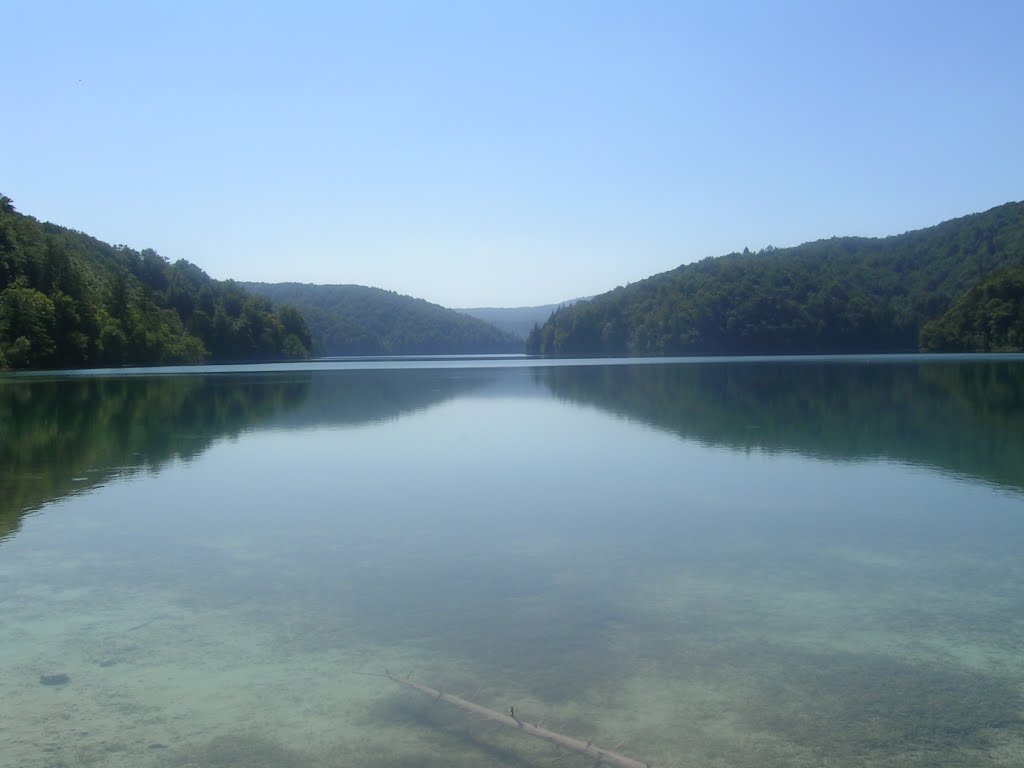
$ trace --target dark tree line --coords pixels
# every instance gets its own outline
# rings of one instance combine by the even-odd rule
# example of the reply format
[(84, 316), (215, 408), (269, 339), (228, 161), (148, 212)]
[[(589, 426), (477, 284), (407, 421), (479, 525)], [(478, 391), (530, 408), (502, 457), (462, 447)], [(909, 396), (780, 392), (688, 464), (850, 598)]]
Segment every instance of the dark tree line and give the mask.
[(296, 306), (311, 328), (314, 351), (320, 355), (439, 354), (457, 354), (522, 352), (522, 341), (484, 321), (423, 300), (380, 289), (355, 285), (316, 285), (293, 283), (245, 283), (247, 289), (278, 302)]
[(917, 351), (932, 336), (921, 337), (924, 324), (941, 316), (960, 297), (997, 269), (1024, 264), (1024, 203), (1010, 203), (982, 213), (946, 222), (935, 227), (886, 238), (834, 238), (790, 248), (736, 253), (687, 265), (556, 311), (546, 323), (533, 329), (527, 341), (528, 353), (548, 355), (721, 355), (892, 352)]
[(17, 213), (9, 197), (0, 197), (0, 368), (47, 368), (296, 359), (308, 357), (312, 339), (301, 315), (289, 306), (276, 311), (269, 300), (246, 292), (238, 283), (213, 280), (196, 266), (183, 259), (172, 264), (151, 249), (137, 251), (122, 245), (112, 246), (87, 235)]

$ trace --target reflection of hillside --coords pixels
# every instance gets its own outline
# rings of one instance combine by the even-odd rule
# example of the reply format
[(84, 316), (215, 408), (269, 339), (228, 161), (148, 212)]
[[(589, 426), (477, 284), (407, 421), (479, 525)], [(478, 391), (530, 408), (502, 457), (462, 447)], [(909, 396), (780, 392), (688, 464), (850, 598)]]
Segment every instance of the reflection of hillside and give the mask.
[(269, 426), (288, 428), (301, 428), (321, 426), (356, 426), (387, 421), (437, 405), (452, 398), (483, 388), (498, 379), (498, 373), (492, 369), (410, 369), (361, 369), (317, 371), (311, 376), (305, 398), (299, 407), (279, 412), (270, 420)]
[(16, 529), (23, 514), (49, 501), (96, 486), (117, 475), (155, 469), (174, 459), (187, 460), (203, 452), (218, 438), (236, 435), (275, 414), (293, 407), (304, 398), (309, 376), (291, 379), (223, 376), (137, 377), (116, 378), (10, 379), (0, 381), (0, 538)]
[(382, 421), (427, 408), (495, 381), (494, 371), (409, 371), (337, 370), (262, 374), (239, 374), (0, 380), (0, 539), (18, 529), (22, 515), (48, 502), (101, 484), (112, 478), (145, 470), (155, 470), (171, 460), (188, 460), (200, 454), (219, 439), (254, 429), (357, 425)]
[(1024, 363), (1007, 361), (848, 364), (809, 361), (802, 363), (733, 363), (536, 369), (536, 376), (561, 398), (589, 404), (708, 445), (744, 450), (792, 451), (829, 460), (883, 458), (924, 465), (1024, 490)]

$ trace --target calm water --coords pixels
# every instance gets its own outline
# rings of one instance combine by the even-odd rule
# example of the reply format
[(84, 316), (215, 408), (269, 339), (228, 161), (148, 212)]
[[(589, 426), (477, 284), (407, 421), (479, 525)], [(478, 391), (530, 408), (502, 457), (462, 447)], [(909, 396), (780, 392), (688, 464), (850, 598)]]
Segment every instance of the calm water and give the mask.
[(347, 362), (247, 369), (189, 369), (167, 374), (0, 377), (0, 766), (306, 767), (363, 766), (590, 766), (592, 762), (463, 713), (376, 675), (387, 669), (544, 726), (665, 768), (672, 766), (1024, 766), (1024, 360), (872, 359), (857, 361), (813, 360), (540, 365), (518, 361)]

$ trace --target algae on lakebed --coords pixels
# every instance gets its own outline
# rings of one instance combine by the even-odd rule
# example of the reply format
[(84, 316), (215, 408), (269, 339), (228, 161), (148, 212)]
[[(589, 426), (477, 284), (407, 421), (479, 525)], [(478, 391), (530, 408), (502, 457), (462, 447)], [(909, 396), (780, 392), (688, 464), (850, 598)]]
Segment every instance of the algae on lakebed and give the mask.
[(987, 746), (996, 731), (1014, 731), (1024, 739), (1024, 696), (1017, 682), (956, 664), (931, 661), (916, 662), (872, 653), (797, 650), (768, 646), (754, 659), (765, 675), (763, 684), (743, 712), (744, 719), (752, 728), (780, 734), (793, 743), (809, 746), (822, 756), (852, 758), (900, 756), (905, 760), (922, 753), (945, 753)]
[(328, 768), (326, 764), (300, 752), (259, 734), (242, 732), (216, 736), (203, 745), (172, 751), (161, 761), (160, 768), (184, 768), (195, 766), (206, 768)]

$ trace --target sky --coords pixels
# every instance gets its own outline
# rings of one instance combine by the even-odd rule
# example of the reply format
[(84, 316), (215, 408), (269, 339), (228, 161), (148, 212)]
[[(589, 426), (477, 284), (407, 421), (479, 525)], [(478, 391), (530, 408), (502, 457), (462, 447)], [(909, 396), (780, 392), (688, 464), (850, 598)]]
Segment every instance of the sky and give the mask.
[(701, 258), (846, 234), (885, 237), (1024, 198), (1024, 1), (699, 2), (475, 0), (471, 2), (132, 2), (0, 0), (5, 77), (0, 112), (0, 189), (21, 212), (138, 249), (150, 247), (172, 261), (186, 258), (219, 279), (369, 284), (454, 307), (539, 305), (600, 293)]

